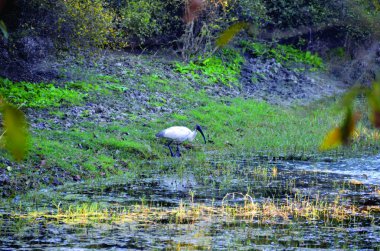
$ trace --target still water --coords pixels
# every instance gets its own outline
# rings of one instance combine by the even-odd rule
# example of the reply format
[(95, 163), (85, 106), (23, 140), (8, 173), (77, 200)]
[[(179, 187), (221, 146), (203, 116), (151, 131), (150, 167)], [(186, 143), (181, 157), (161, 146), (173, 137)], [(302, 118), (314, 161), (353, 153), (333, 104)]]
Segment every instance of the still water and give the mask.
[(255, 160), (225, 160), (185, 166), (178, 172), (178, 163), (166, 163), (161, 170), (150, 174), (132, 178), (118, 177), (42, 190), (29, 197), (29, 202), (24, 202), (23, 197), (17, 197), (12, 200), (2, 201), (0, 211), (0, 250), (171, 250), (303, 250), (326, 249), (367, 250), (380, 250), (380, 156), (341, 160), (336, 162), (259, 162)]

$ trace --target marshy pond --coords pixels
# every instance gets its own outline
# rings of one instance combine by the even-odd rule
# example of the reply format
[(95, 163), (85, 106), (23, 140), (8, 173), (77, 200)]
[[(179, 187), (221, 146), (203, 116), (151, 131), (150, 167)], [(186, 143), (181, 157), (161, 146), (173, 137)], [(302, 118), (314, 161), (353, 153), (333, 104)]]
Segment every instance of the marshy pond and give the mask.
[(188, 250), (302, 250), (316, 249), (380, 250), (380, 155), (329, 162), (275, 161), (256, 159), (235, 158), (231, 160), (221, 158), (199, 162), (182, 159), (175, 159), (160, 163), (146, 163), (146, 170), (106, 179), (97, 179), (89, 182), (70, 184), (60, 187), (45, 189), (2, 201), (0, 205), (0, 250), (95, 250), (99, 249), (122, 250), (159, 250), (163, 249)]

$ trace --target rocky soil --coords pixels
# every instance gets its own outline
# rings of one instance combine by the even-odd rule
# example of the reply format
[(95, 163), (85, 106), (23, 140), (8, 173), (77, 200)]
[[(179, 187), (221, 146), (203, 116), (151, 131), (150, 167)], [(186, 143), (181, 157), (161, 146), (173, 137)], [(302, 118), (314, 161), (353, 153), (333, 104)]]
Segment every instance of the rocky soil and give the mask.
[(348, 85), (335, 79), (327, 74), (322, 72), (308, 72), (306, 71), (300, 72), (295, 69), (290, 69), (273, 60), (265, 60), (258, 58), (250, 58), (243, 68), (241, 80), (243, 84), (243, 90), (242, 94), (247, 97), (254, 98), (266, 101), (270, 103), (282, 105), (307, 104), (313, 101), (329, 96), (335, 95), (341, 93), (348, 88)]
[[(131, 113), (147, 120), (155, 118), (157, 114), (170, 113), (182, 113), (184, 108), (195, 106), (190, 101), (181, 99), (175, 94), (159, 91), (152, 93), (144, 87), (141, 77), (151, 73), (158, 69), (163, 73), (166, 78), (175, 83), (179, 73), (172, 73), (173, 65), (171, 59), (165, 58), (160, 55), (149, 55), (149, 65), (138, 56), (120, 52), (106, 52), (100, 57), (85, 66), (80, 66), (82, 71), (66, 66), (69, 62), (57, 63), (51, 68), (57, 69), (66, 67), (65, 76), (58, 81), (85, 80), (92, 74), (98, 74), (116, 76), (129, 88), (119, 96), (97, 97), (92, 97), (83, 106), (67, 107), (60, 108), (64, 116), (58, 117), (43, 111), (28, 109), (27, 114), (32, 119), (31, 123), (32, 127), (40, 129), (47, 129), (51, 126), (60, 126), (67, 129), (82, 121), (90, 121), (100, 123), (116, 121), (123, 121), (127, 124)], [(303, 105), (325, 97), (335, 95), (343, 92), (348, 89), (349, 85), (335, 79), (326, 73), (318, 72), (299, 71), (284, 66), (272, 59), (268, 60), (257, 58), (248, 58), (242, 70), (240, 79), (241, 87), (228, 87), (223, 85), (207, 86), (200, 86), (194, 81), (190, 84), (196, 89), (204, 89), (211, 96), (226, 97), (242, 97), (263, 100), (273, 104), (289, 106), (299, 104)], [(166, 101), (163, 106), (157, 107), (152, 105), (152, 98)], [(54, 124), (42, 122), (54, 120)], [(131, 70), (135, 74), (130, 76)]]

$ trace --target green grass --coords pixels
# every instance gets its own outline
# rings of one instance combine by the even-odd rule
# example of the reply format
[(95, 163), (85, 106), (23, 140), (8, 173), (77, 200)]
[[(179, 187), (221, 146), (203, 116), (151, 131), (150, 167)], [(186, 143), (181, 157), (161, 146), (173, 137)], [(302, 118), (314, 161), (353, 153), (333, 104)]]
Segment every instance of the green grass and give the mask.
[(80, 104), (87, 95), (81, 92), (72, 89), (66, 88), (60, 88), (50, 83), (42, 83), (18, 82), (13, 82), (8, 79), (0, 78), (0, 95), (7, 99), (10, 102), (19, 105), (24, 104), (22, 105), (26, 107), (37, 108), (41, 108), (58, 107), (62, 105), (76, 105)]
[[(275, 106), (251, 99), (233, 98), (206, 98), (189, 90), (185, 95), (192, 95), (193, 102), (200, 105), (188, 108), (180, 113), (167, 114), (147, 121), (139, 117), (131, 121), (126, 125), (119, 122), (97, 124), (90, 121), (80, 123), (69, 131), (62, 131), (58, 128), (51, 130), (34, 130), (32, 150), (22, 169), (14, 168), (15, 176), (26, 177), (38, 184), (38, 178), (34, 173), (40, 165), (41, 161), (45, 160), (44, 175), (55, 177), (57, 168), (66, 173), (71, 177), (78, 175), (84, 179), (92, 177), (100, 177), (118, 174), (127, 171), (146, 175), (163, 169), (161, 162), (173, 162), (178, 172), (186, 165), (194, 165), (193, 170), (196, 175), (201, 175), (209, 167), (206, 160), (210, 158), (226, 158), (230, 155), (241, 155), (258, 156), (265, 155), (274, 156), (316, 158), (327, 155), (317, 151), (325, 134), (338, 122), (342, 115), (339, 111), (337, 101), (327, 100), (305, 107), (287, 108)], [(174, 125), (182, 125), (193, 128), (197, 122), (203, 127), (208, 143), (204, 144), (200, 136), (192, 143), (186, 143), (187, 147), (181, 147), (183, 158), (179, 159), (174, 159), (169, 156), (169, 151), (162, 141), (155, 138), (155, 134), (161, 130)], [(358, 153), (377, 143), (366, 139), (353, 145), (351, 150)], [(153, 161), (156, 165), (145, 165), (147, 161)], [(341, 149), (332, 153), (345, 152), (348, 149)]]
[(129, 89), (118, 80), (110, 76), (96, 75), (91, 77), (94, 81), (73, 81), (67, 82), (62, 85), (56, 85), (52, 83), (33, 83), (21, 81), (22, 82), (14, 82), (8, 79), (0, 78), (0, 95), (15, 105), (23, 105), (23, 107), (38, 108), (47, 108), (78, 105), (82, 104), (89, 94), (96, 92), (105, 95), (111, 95), (115, 93), (123, 93)]
[(295, 64), (301, 64), (302, 67), (307, 66), (313, 71), (318, 70), (322, 70), (326, 68), (321, 57), (308, 51), (302, 51), (290, 45), (286, 45), (278, 44), (272, 47), (267, 44), (263, 43), (252, 42), (244, 40), (241, 43), (243, 50), (249, 53), (258, 57), (273, 58), (277, 61), (287, 66), (292, 66)]
[(244, 58), (237, 52), (233, 50), (229, 49), (223, 49), (219, 55), (210, 57), (211, 58), (196, 60), (198, 61), (192, 61), (187, 64), (177, 62), (175, 65), (174, 70), (182, 74), (185, 74), (192, 79), (203, 85), (212, 85), (219, 84), (229, 86), (239, 86), (238, 78), (240, 73), (242, 63), (244, 62)]
[[(46, 161), (44, 168), (46, 175), (57, 175), (54, 170), (67, 173), (68, 176), (79, 175), (83, 178), (89, 178), (115, 174), (128, 170), (132, 172), (153, 171), (164, 167), (159, 164), (150, 166), (145, 163), (158, 163), (172, 161), (178, 169), (192, 161), (200, 162), (193, 168), (201, 173), (210, 166), (206, 164), (206, 159), (224, 157), (230, 154), (243, 154), (248, 153), (253, 156), (264, 155), (291, 157), (295, 156), (309, 156), (317, 158), (331, 153), (319, 153), (318, 148), (325, 134), (338, 123), (342, 115), (337, 108), (337, 102), (331, 99), (304, 107), (285, 108), (250, 99), (211, 96), (203, 89), (197, 86), (182, 73), (175, 70), (163, 73), (165, 68), (157, 67), (144, 72), (133, 80), (149, 98), (149, 105), (168, 108), (174, 107), (171, 113), (166, 112), (146, 113), (130, 112), (127, 121), (104, 122), (92, 121), (83, 115), (69, 130), (63, 129), (61, 124), (50, 118), (38, 120), (48, 124), (50, 129), (33, 129), (33, 146), (28, 158), (20, 168), (13, 168), (13, 177), (28, 177), (38, 183), (38, 178), (34, 173), (40, 167), (42, 160)], [(128, 88), (128, 80), (111, 77), (92, 75), (95, 81), (75, 82), (66, 83), (62, 88), (54, 87), (54, 91), (63, 89), (70, 92), (77, 97), (88, 93), (87, 100), (101, 104), (102, 98), (106, 95), (118, 100), (126, 100), (120, 88)], [(156, 133), (170, 126), (183, 125), (193, 129), (198, 122), (203, 128), (209, 143), (204, 145), (200, 136), (193, 142), (181, 147), (183, 158), (178, 160), (169, 157), (169, 151), (163, 142), (155, 137)], [(61, 103), (54, 99), (57, 95), (50, 93), (48, 88), (39, 88), (49, 84), (16, 83), (17, 91), (25, 94), (27, 88), (38, 89), (40, 94), (53, 95), (52, 102)], [(349, 150), (361, 152), (378, 143), (361, 136), (361, 141), (349, 148), (336, 150), (333, 153)], [(65, 109), (44, 105), (34, 106), (28, 103), (29, 107), (49, 107), (48, 114), (57, 118), (65, 118)], [(41, 96), (32, 96), (22, 99), (37, 103)], [(187, 73), (207, 77), (202, 70)], [(225, 54), (225, 62), (235, 57)], [(240, 67), (237, 61), (236, 73)], [(112, 90), (111, 86), (117, 86), (116, 90)], [(8, 88), (14, 83), (8, 82)], [(163, 95), (156, 95), (157, 91)], [(223, 60), (220, 54), (218, 59)], [(218, 75), (217, 70), (213, 74)]]
[(192, 127), (196, 122), (204, 126), (208, 139), (214, 143), (205, 147), (209, 150), (212, 148), (222, 152), (237, 149), (245, 151), (254, 149), (261, 152), (262, 151), (279, 154), (290, 154), (304, 152), (316, 152), (321, 141), (324, 135), (332, 126), (339, 116), (335, 112), (335, 104), (331, 103), (323, 107), (319, 107), (314, 111), (309, 108), (286, 109), (270, 105), (264, 102), (259, 102), (251, 99), (247, 100), (239, 98), (228, 99), (223, 102), (217, 101), (211, 101), (205, 105), (194, 109), (183, 115), (174, 114), (170, 116), (180, 124), (188, 125)]

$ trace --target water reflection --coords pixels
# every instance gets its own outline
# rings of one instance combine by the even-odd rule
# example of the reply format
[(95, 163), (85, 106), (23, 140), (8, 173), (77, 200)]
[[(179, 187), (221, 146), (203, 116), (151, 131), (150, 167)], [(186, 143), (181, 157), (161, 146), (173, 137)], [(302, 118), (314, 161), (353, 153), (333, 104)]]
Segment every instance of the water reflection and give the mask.
[[(335, 163), (277, 162), (260, 162), (256, 160), (244, 160), (210, 161), (206, 167), (190, 165), (179, 172), (172, 171), (172, 175), (166, 170), (134, 179), (119, 177), (80, 184), (75, 184), (53, 189), (46, 189), (36, 193), (34, 201), (24, 205), (21, 199), (15, 203), (3, 202), (0, 211), (0, 250), (28, 249), (39, 250), (154, 250), (158, 249), (199, 250), (207, 249), (226, 250), (233, 249), (244, 250), (305, 249), (310, 248), (351, 249), (371, 249), (375, 250), (380, 248), (380, 214), (379, 173), (379, 156), (367, 158), (343, 160)], [(353, 178), (363, 180), (365, 184), (352, 184), (345, 182)], [(41, 211), (46, 210), (44, 214), (31, 215), (34, 209)], [(319, 207), (326, 208), (327, 213), (317, 212)], [(17, 211), (30, 213), (19, 215), (11, 213)], [(369, 176), (365, 179), (360, 179), (363, 172)], [(65, 211), (68, 216), (63, 213), (60, 217), (58, 212)], [(368, 217), (363, 217), (365, 211)]]

